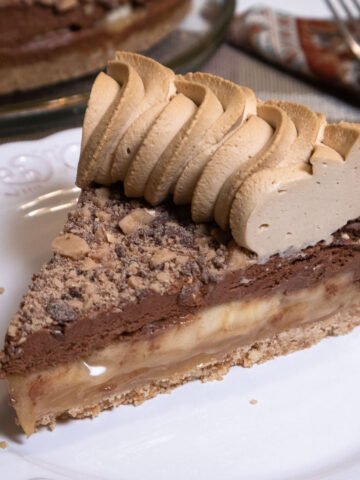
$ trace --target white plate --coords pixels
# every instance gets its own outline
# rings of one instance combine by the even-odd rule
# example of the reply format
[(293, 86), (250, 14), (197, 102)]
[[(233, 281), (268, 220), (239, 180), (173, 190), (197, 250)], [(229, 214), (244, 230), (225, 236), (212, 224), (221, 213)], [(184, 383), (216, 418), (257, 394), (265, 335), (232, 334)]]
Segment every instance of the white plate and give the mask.
[[(95, 420), (70, 421), (59, 424), (53, 433), (43, 429), (28, 440), (14, 422), (14, 414), (7, 404), (5, 382), (0, 382), (0, 440), (8, 443), (8, 450), (0, 450), (0, 480), (68, 479), (135, 480), (141, 479), (274, 480), (358, 480), (360, 476), (360, 390), (358, 378), (360, 366), (360, 328), (347, 336), (326, 340), (309, 350), (283, 357), (251, 369), (234, 368), (223, 381), (204, 384), (196, 382), (177, 389), (170, 395), (162, 395), (136, 408), (125, 406), (102, 414)], [(33, 273), (50, 254), (49, 243), (60, 229), (66, 214), (66, 205), (75, 199), (77, 192), (72, 191), (79, 148), (80, 130), (75, 128), (37, 141), (2, 145), (0, 149), (0, 285), (6, 288), (0, 299), (1, 312), (0, 333), (2, 338), (9, 318), (15, 311)], [(253, 399), (259, 400), (256, 405), (248, 403)]]

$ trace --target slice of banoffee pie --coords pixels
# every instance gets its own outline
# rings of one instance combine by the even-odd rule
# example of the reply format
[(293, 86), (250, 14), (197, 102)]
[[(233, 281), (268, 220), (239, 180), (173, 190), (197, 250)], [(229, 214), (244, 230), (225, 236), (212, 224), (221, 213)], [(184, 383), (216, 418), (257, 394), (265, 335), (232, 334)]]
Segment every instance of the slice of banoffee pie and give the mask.
[(82, 190), (76, 209), (69, 214), (62, 233), (52, 241), (53, 256), (34, 278), (8, 330), (0, 365), (0, 375), (8, 380), (10, 401), (26, 434), (31, 435), (39, 425), (54, 426), (57, 418), (94, 416), (104, 409), (123, 404), (136, 404), (188, 381), (219, 379), (234, 365), (248, 366), (309, 346), (327, 336), (344, 334), (360, 323), (360, 125), (345, 123), (327, 124), (324, 116), (300, 105), (280, 101), (258, 102), (251, 90), (203, 72), (179, 76), (154, 61), (138, 55), (120, 52), (94, 83), (84, 123), (77, 184)]

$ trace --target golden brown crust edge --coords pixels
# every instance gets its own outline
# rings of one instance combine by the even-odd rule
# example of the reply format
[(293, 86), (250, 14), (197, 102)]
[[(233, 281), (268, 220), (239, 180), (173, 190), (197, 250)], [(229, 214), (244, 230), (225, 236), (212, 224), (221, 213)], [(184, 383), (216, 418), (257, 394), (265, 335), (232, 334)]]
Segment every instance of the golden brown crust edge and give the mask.
[(132, 32), (126, 39), (115, 40), (111, 43), (107, 41), (103, 44), (99, 41), (98, 47), (90, 52), (86, 52), (74, 49), (69, 53), (65, 53), (46, 60), (41, 60), (31, 63), (10, 67), (0, 68), (0, 95), (8, 94), (12, 92), (31, 89), (53, 84), (86, 75), (104, 68), (108, 61), (113, 58), (117, 50), (130, 51), (143, 51), (154, 45), (176, 28), (181, 21), (188, 12), (191, 6), (191, 0), (186, 0), (177, 7), (173, 8), (166, 20), (153, 24), (146, 28)]
[[(190, 381), (199, 380), (203, 382), (217, 380), (222, 380), (232, 366), (240, 366), (248, 368), (260, 363), (273, 359), (278, 356), (284, 355), (308, 348), (327, 337), (344, 335), (352, 331), (356, 326), (360, 325), (360, 306), (350, 308), (347, 312), (337, 313), (326, 319), (293, 328), (262, 340), (241, 347), (229, 353), (223, 361), (213, 361), (190, 370), (186, 374), (172, 376), (109, 398), (98, 404), (81, 408), (71, 409), (63, 414), (61, 418), (77, 418), (96, 417), (101, 411), (122, 405), (132, 405), (137, 406), (161, 393), (170, 393), (173, 389)], [(45, 416), (37, 423), (36, 427), (47, 426), (52, 429), (56, 426), (56, 418), (52, 416)]]

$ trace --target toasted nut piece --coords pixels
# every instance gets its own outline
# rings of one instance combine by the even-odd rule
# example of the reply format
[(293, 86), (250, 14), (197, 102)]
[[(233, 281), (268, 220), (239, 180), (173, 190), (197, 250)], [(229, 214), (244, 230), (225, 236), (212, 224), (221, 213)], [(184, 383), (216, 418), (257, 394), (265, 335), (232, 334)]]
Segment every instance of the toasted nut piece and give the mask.
[(244, 252), (232, 239), (229, 244), (228, 249), (227, 264), (230, 270), (238, 270), (243, 269), (249, 265), (252, 261), (248, 254), (247, 256)]
[(187, 255), (177, 255), (176, 258), (176, 263), (179, 265), (185, 265), (189, 260), (189, 256)]
[(130, 234), (149, 223), (153, 220), (155, 215), (153, 211), (142, 208), (137, 208), (132, 210), (129, 214), (119, 221), (119, 226), (124, 234)]
[(136, 289), (136, 288), (140, 288), (142, 287), (144, 283), (142, 278), (138, 276), (130, 276), (128, 279), (128, 285), (133, 288)]
[(153, 256), (150, 261), (150, 266), (155, 267), (164, 263), (168, 261), (170, 261), (176, 258), (176, 253), (167, 249), (159, 249)]
[(71, 258), (75, 260), (84, 257), (90, 250), (88, 245), (86, 241), (80, 237), (76, 235), (69, 233), (56, 237), (52, 242), (52, 247), (53, 251), (63, 256)]
[(156, 277), (159, 282), (164, 283), (170, 283), (171, 279), (170, 274), (166, 272), (159, 272)]
[(97, 268), (98, 264), (92, 259), (88, 257), (86, 257), (83, 261), (80, 266), (81, 270), (86, 271), (92, 270), (96, 268)]
[(109, 244), (105, 243), (96, 248), (93, 248), (89, 254), (90, 258), (100, 263), (104, 264), (110, 261), (113, 255), (113, 252)]

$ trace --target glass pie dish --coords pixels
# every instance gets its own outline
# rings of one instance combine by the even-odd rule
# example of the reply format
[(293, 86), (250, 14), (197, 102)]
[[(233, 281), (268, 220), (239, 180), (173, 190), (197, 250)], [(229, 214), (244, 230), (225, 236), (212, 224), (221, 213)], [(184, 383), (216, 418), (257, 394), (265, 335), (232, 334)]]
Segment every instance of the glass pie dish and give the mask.
[[(84, 114), (91, 86), (97, 73), (77, 79), (42, 88), (0, 96), (0, 137), (6, 137), (19, 134), (30, 133), (47, 129), (68, 127), (80, 125)], [(233, 15), (235, 7), (235, 0), (193, 0), (191, 10), (178, 28), (153, 47), (143, 53), (181, 73), (198, 68), (213, 52), (225, 36), (228, 25)]]

